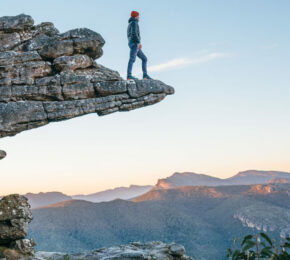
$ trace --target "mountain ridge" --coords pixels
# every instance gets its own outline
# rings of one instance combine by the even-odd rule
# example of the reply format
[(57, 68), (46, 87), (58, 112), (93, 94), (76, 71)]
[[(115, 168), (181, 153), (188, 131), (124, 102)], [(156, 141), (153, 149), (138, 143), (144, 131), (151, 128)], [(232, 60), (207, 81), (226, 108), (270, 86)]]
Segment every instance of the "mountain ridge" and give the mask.
[(70, 196), (74, 199), (82, 199), (94, 202), (97, 202), (110, 201), (118, 198), (123, 199), (130, 199), (138, 196), (150, 190), (154, 186), (150, 185), (146, 185), (142, 186), (143, 185), (131, 185), (128, 187), (118, 187), (98, 192), (85, 195), (76, 195)]
[(175, 195), (179, 193), (183, 195), (183, 197), (210, 197), (215, 198), (230, 197), (244, 195), (258, 195), (278, 193), (286, 193), (290, 195), (290, 183), (268, 183), (266, 184), (238, 185), (224, 185), (212, 187), (208, 186), (184, 186), (176, 188), (166, 189), (154, 189), (132, 200), (132, 201), (137, 202), (149, 201), (156, 200), (165, 200), (164, 196), (169, 196), (168, 199), (173, 200), (180, 199)]
[[(37, 250), (46, 251), (56, 251), (75, 252), (97, 248), (129, 243), (131, 241), (163, 241), (167, 243), (174, 241), (185, 246), (188, 255), (198, 259), (206, 259), (225, 260), (225, 249), (231, 247), (234, 236), (242, 237), (250, 233), (262, 231), (267, 233), (277, 241), (286, 235), (290, 233), (290, 207), (289, 203), (290, 189), (290, 184), (264, 184), (262, 185), (241, 185), (210, 187), (198, 186), (191, 186), (169, 189), (151, 190), (150, 193), (158, 193), (163, 195), (154, 199), (148, 198), (137, 201), (117, 200), (108, 202), (94, 203), (79, 200), (43, 208), (33, 210), (34, 220), (30, 227), (30, 236), (36, 238), (38, 245)], [(44, 221), (47, 225), (43, 226)]]
[[(187, 186), (199, 186), (214, 187), (221, 186), (244, 185), (275, 183), (286, 183), (290, 182), (290, 174), (286, 172), (276, 171), (269, 171), (250, 170), (246, 171), (242, 171), (228, 178), (224, 179), (219, 178), (204, 174), (198, 174), (189, 172), (181, 173), (176, 173), (164, 179), (159, 179), (156, 185), (135, 185), (133, 184), (127, 187), (118, 187), (102, 191), (89, 194), (67, 195), (61, 192), (48, 192), (30, 193), (24, 194), (29, 200), (29, 202), (33, 208), (37, 208), (67, 200), (84, 200), (94, 202), (99, 202), (110, 201), (118, 199), (128, 200), (132, 200), (136, 199), (140, 196), (145, 194), (151, 190), (168, 189), (172, 189)], [(180, 184), (180, 182), (174, 183), (174, 179), (181, 177), (186, 177)], [(250, 176), (256, 176), (258, 175), (266, 178), (262, 178), (252, 180)], [(164, 186), (159, 186), (161, 181), (159, 180), (166, 181), (171, 180)], [(198, 183), (195, 178), (188, 183), (187, 178), (193, 177), (198, 177)], [(234, 178), (239, 177), (238, 181)], [(239, 181), (241, 175), (242, 181)], [(250, 177), (250, 181), (246, 179)], [(286, 175), (289, 178), (285, 178)], [(172, 183), (172, 177), (174, 178)], [(208, 180), (214, 180), (209, 182)], [(228, 182), (227, 180), (232, 180)]]
[(75, 200), (83, 200), (93, 202), (101, 202), (110, 201), (118, 199), (128, 200), (139, 196), (145, 193), (150, 190), (154, 186), (150, 185), (141, 186), (143, 185), (131, 185), (128, 187), (119, 187), (98, 192), (85, 195), (67, 195), (61, 192), (55, 191), (50, 192), (28, 193), (22, 195), (27, 197), (30, 204), (32, 208), (39, 208), (44, 207), (48, 205), (59, 203), (66, 201)]
[(290, 173), (287, 172), (275, 171), (251, 170), (239, 172), (231, 177), (223, 179), (204, 174), (199, 174), (191, 172), (183, 172), (181, 173), (177, 172), (167, 178), (159, 179), (157, 183), (153, 189), (165, 189), (177, 187), (187, 186), (191, 185), (192, 186), (209, 186), (232, 185), (240, 185), (245, 184), (243, 185), (258, 184), (264, 184), (274, 178), (290, 179)]

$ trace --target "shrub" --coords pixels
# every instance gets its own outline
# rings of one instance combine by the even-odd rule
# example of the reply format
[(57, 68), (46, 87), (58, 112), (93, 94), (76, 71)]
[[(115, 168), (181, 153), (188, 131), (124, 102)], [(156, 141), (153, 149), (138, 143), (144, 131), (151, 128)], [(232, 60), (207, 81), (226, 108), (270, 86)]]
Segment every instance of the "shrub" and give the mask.
[(290, 260), (290, 238), (288, 237), (286, 238), (284, 243), (278, 247), (275, 245), (273, 240), (269, 238), (269, 236), (264, 233), (261, 233), (255, 236), (250, 235), (245, 236), (240, 245), (238, 249), (236, 247), (238, 239), (234, 239), (233, 247), (227, 250), (228, 251), (227, 258), (234, 260), (253, 260), (257, 259), (280, 260)]

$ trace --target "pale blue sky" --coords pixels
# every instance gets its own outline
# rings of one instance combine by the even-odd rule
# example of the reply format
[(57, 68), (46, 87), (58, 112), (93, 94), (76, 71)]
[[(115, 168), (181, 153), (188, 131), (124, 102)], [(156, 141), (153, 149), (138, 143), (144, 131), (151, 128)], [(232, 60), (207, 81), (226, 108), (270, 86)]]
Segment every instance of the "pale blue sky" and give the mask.
[[(132, 184), (155, 184), (158, 178), (166, 177), (177, 171), (190, 171), (204, 173), (224, 178), (246, 169), (262, 169), (290, 171), (290, 25), (290, 1), (250, 0), (237, 1), (227, 0), (212, 1), (174, 0), (142, 0), (85, 0), (81, 1), (49, 0), (8, 0), (0, 0), (0, 16), (24, 13), (32, 15), (36, 23), (51, 21), (61, 32), (80, 27), (86, 27), (101, 33), (105, 39), (104, 54), (97, 62), (122, 73), (126, 71), (129, 51), (126, 36), (127, 23), (131, 9), (140, 11), (140, 25), (143, 47), (151, 68), (151, 76), (175, 87), (176, 94), (167, 98), (159, 104), (127, 113), (118, 113), (100, 118), (94, 114), (21, 133), (15, 137), (0, 139), (0, 148), (8, 152), (8, 157), (0, 162), (0, 194), (58, 190), (71, 194), (78, 193), (89, 193), (108, 188)], [(140, 68), (140, 62), (135, 63), (135, 74)]]

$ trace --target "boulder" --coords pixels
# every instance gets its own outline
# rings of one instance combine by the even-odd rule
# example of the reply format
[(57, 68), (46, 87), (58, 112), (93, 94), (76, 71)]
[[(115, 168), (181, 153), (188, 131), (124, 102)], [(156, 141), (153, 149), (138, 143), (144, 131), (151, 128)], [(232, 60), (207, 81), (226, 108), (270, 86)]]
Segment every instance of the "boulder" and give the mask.
[(33, 254), (35, 243), (32, 239), (25, 239), (27, 235), (28, 229), (28, 225), (32, 220), (32, 213), (30, 209), (30, 206), (26, 197), (17, 194), (14, 194), (3, 197), (0, 201), (0, 258), (1, 254), (8, 259), (10, 258), (17, 257), (14, 259), (20, 259), (20, 256), (29, 255)]
[(0, 31), (9, 32), (21, 31), (26, 30), (32, 27), (34, 23), (34, 21), (31, 17), (31, 16), (23, 14), (19, 14), (21, 15), (13, 16), (8, 16), (0, 17)]
[(73, 56), (62, 56), (55, 59), (53, 63), (55, 70), (59, 71), (68, 70), (84, 69), (91, 66), (93, 64), (93, 60), (89, 57), (86, 55), (75, 55)]
[(6, 155), (7, 155), (5, 151), (0, 150), (0, 160), (6, 157)]
[(28, 225), (32, 219), (32, 213), (30, 209), (27, 198), (24, 197), (17, 194), (13, 194), (5, 197), (0, 200), (0, 245), (6, 245), (17, 240), (26, 238), (27, 233), (28, 229)]

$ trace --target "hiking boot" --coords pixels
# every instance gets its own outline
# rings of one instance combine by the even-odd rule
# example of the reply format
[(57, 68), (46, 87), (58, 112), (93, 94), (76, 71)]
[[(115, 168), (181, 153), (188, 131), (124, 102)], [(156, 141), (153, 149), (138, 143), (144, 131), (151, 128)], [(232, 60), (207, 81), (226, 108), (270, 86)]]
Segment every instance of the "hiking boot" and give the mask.
[(139, 80), (135, 77), (131, 76), (127, 76), (127, 80)]
[(144, 74), (143, 76), (143, 80), (153, 79), (147, 74)]

